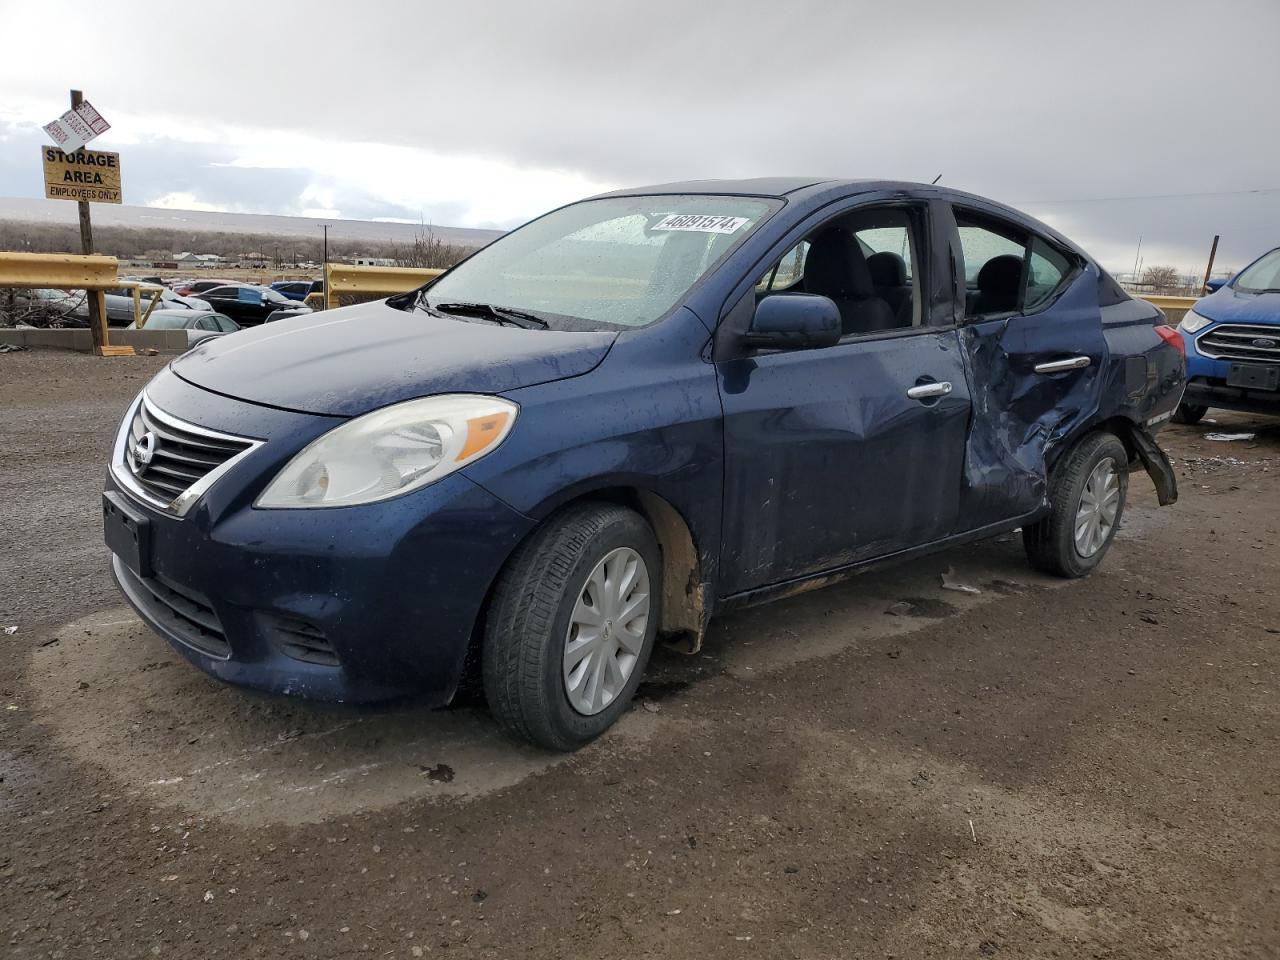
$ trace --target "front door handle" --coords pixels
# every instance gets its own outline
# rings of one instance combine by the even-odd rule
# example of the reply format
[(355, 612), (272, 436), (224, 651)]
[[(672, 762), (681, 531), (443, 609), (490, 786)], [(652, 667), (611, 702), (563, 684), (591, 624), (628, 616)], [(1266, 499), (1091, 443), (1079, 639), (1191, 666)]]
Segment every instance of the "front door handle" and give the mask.
[(916, 385), (907, 390), (907, 397), (911, 399), (920, 400), (945, 396), (951, 393), (953, 388), (951, 382), (930, 382)]
[(1037, 364), (1033, 367), (1037, 374), (1049, 374), (1085, 368), (1091, 365), (1091, 358), (1087, 356), (1079, 356)]

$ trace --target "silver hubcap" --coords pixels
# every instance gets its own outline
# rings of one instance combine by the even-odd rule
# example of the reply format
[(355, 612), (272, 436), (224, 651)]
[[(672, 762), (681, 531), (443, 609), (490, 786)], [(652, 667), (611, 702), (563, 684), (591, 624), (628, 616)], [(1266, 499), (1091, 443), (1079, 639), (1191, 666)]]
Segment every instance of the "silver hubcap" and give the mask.
[(1074, 532), (1075, 547), (1080, 557), (1089, 558), (1096, 554), (1106, 542), (1114, 527), (1120, 504), (1120, 482), (1113, 458), (1107, 457), (1100, 461), (1091, 472), (1084, 487), (1075, 519)]
[(644, 644), (650, 606), (650, 584), (646, 563), (636, 551), (628, 547), (620, 547), (610, 552), (597, 564), (580, 591), (572, 613), (566, 637), (563, 667), (565, 689), (572, 707), (581, 714), (593, 715), (605, 709), (619, 696), (634, 671)]

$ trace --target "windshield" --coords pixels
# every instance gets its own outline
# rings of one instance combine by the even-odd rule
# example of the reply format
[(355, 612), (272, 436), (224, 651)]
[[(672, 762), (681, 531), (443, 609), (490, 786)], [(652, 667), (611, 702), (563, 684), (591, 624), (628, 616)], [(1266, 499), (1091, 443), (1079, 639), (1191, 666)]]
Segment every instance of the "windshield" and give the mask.
[(1239, 274), (1233, 285), (1238, 290), (1246, 292), (1280, 291), (1280, 248), (1266, 254)]
[(426, 291), (429, 305), (486, 304), (534, 313), (560, 328), (590, 328), (646, 325), (664, 316), (704, 276), (781, 204), (776, 200), (706, 195), (607, 198), (582, 202), (553, 212), (495, 241), (436, 282)]

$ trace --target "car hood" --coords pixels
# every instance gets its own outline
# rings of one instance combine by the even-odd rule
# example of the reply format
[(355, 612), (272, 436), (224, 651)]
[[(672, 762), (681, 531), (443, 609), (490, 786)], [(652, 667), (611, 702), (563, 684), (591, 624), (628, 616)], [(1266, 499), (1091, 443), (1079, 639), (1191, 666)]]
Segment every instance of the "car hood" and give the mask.
[(1280, 294), (1273, 293), (1255, 294), (1239, 292), (1229, 287), (1224, 287), (1215, 293), (1196, 302), (1192, 308), (1199, 314), (1213, 321), (1280, 325)]
[(231, 397), (294, 411), (350, 417), (399, 401), (446, 392), (496, 393), (584, 374), (601, 362), (617, 335), (613, 333), (530, 330), (487, 323), (435, 317), (421, 311), (399, 311), (383, 301), (292, 317), (205, 342), (173, 362), (172, 371), (191, 384)]

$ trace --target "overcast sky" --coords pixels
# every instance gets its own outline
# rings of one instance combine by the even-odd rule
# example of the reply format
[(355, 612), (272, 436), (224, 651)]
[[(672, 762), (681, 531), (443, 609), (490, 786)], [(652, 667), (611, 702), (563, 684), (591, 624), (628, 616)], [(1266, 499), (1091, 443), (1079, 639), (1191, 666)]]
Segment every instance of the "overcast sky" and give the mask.
[(366, 219), (393, 218), (460, 226), (511, 227), (553, 206), (600, 190), (676, 179), (791, 174), (933, 180), (1012, 203), (1060, 228), (1115, 271), (1130, 271), (1140, 235), (1144, 262), (1202, 268), (1212, 234), (1223, 234), (1219, 265), (1238, 266), (1280, 241), (1279, 0), (1230, 0), (1185, 6), (1168, 0), (896, 2), (648, 0), (644, 2), (326, 2), (112, 3), (0, 0), (0, 195), (42, 197), (38, 128), (67, 108), (67, 88), (77, 86), (115, 127), (94, 145), (121, 152), (126, 203), (185, 208)]

